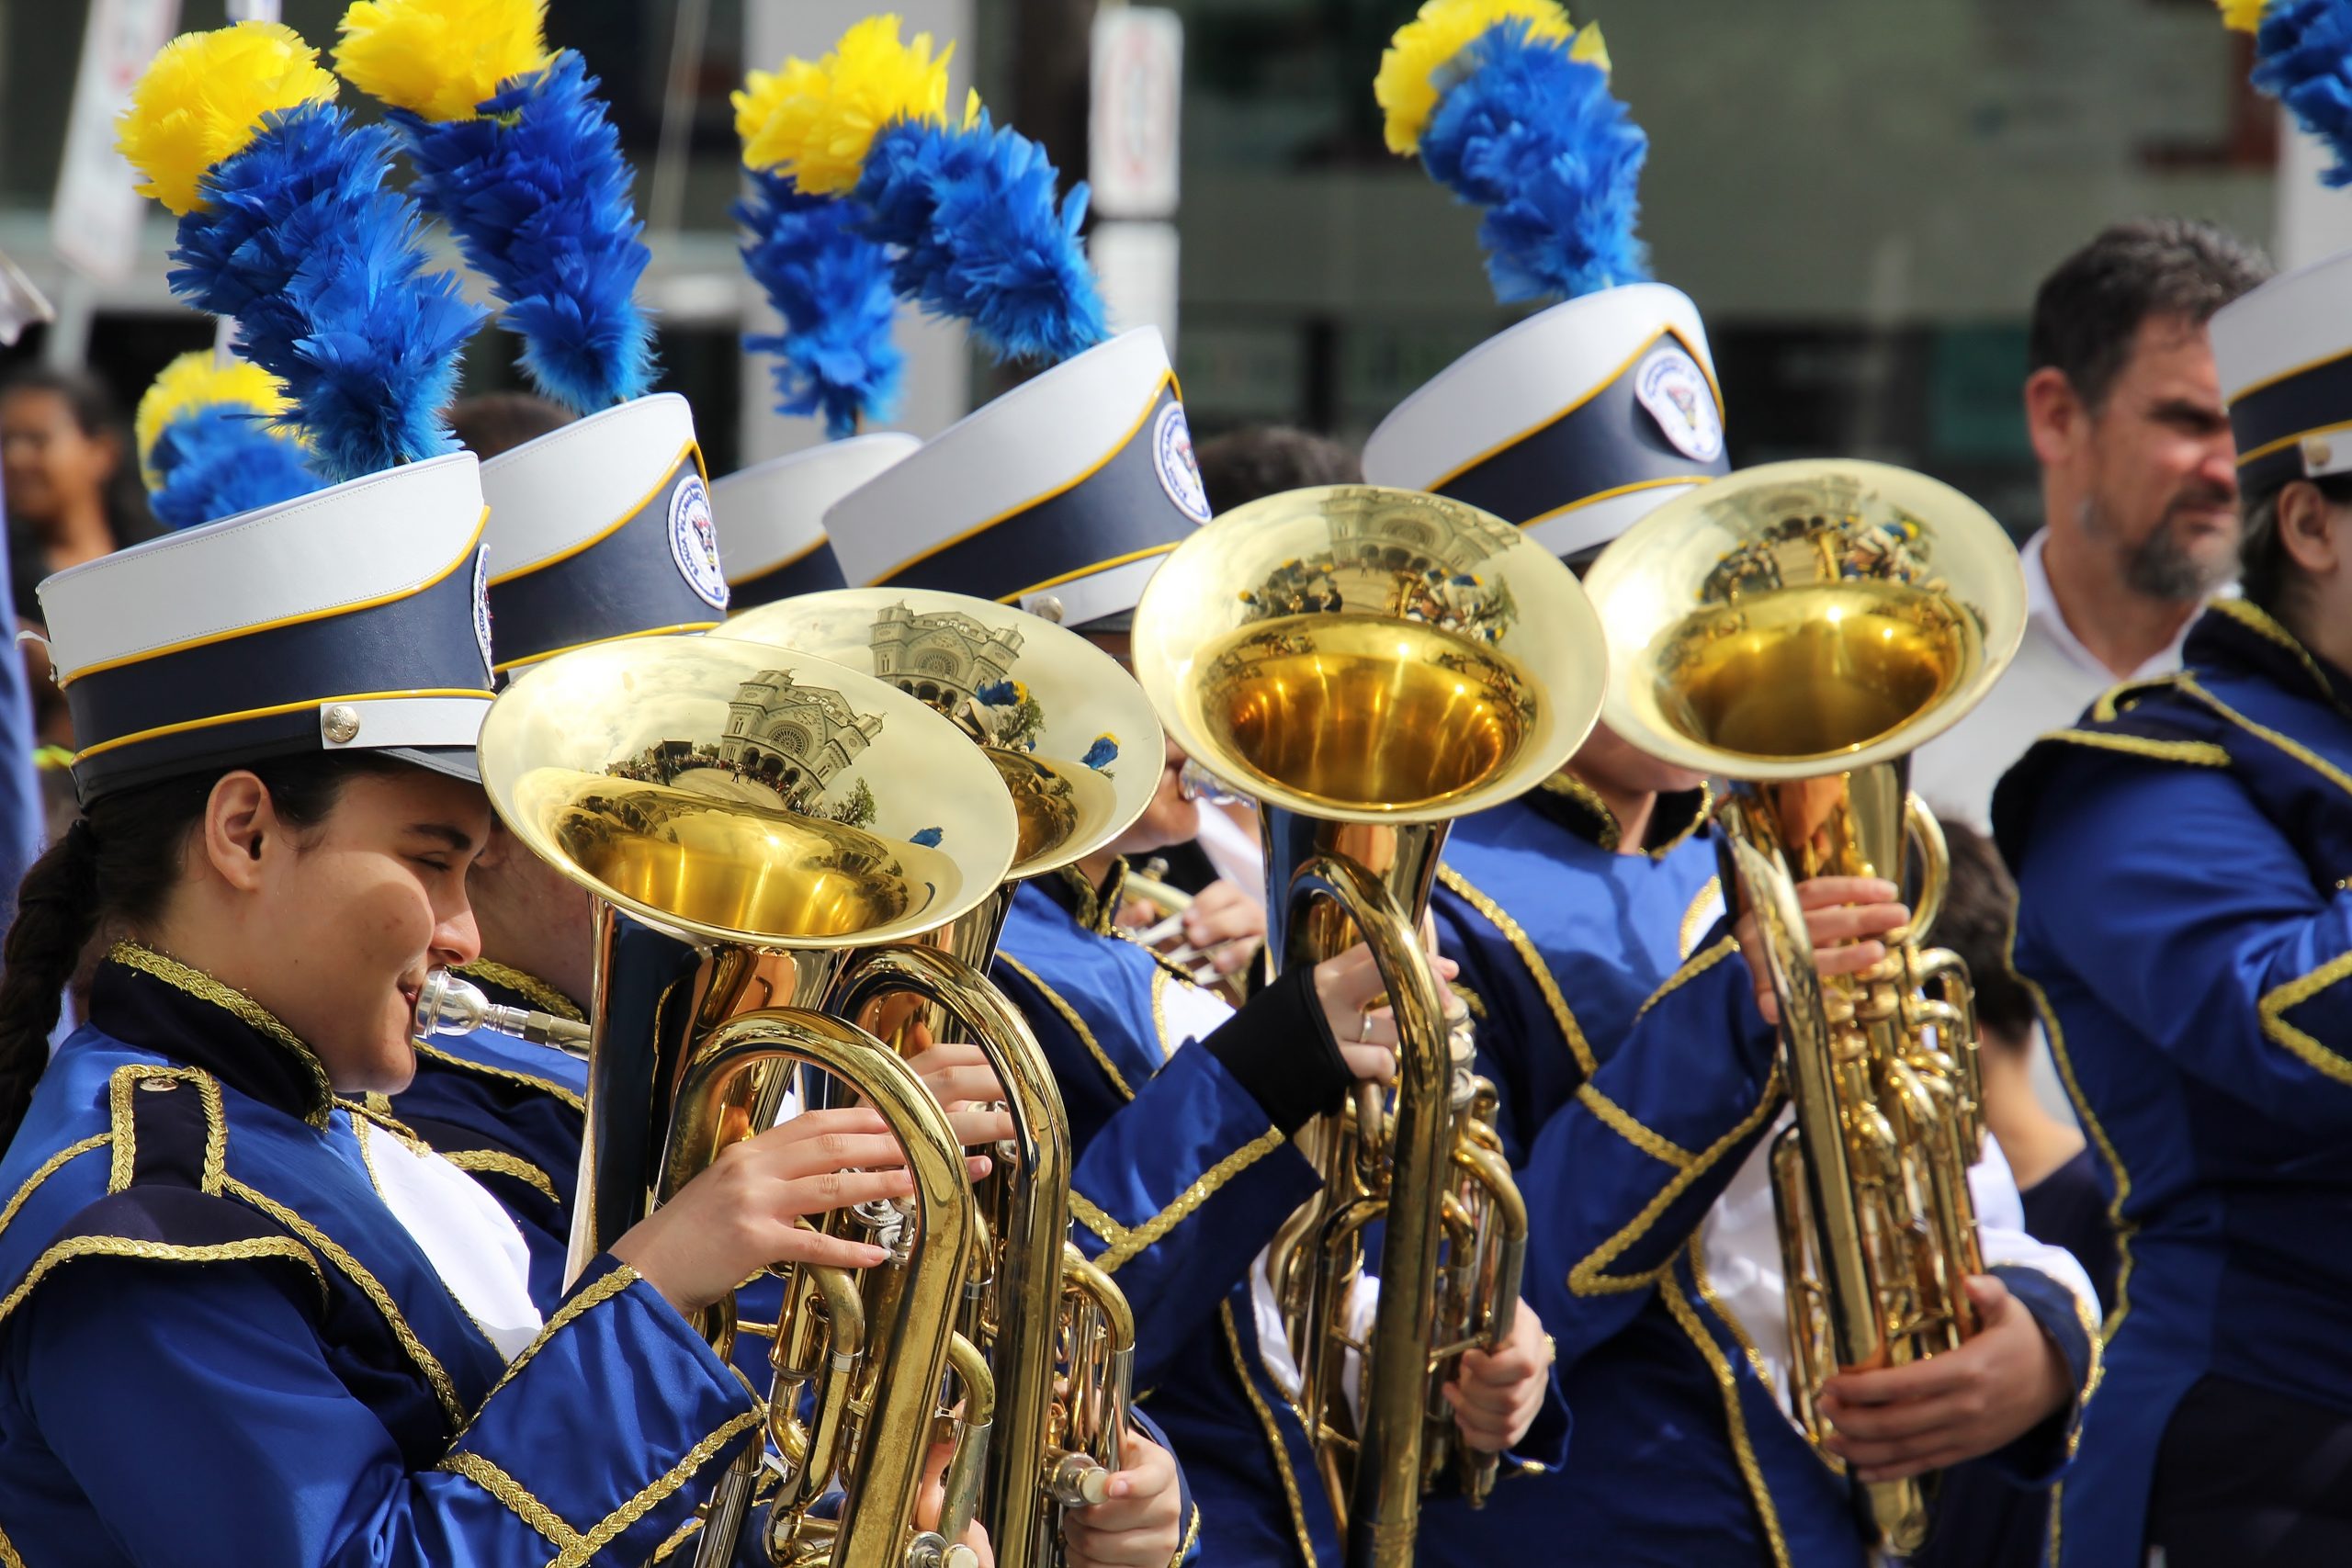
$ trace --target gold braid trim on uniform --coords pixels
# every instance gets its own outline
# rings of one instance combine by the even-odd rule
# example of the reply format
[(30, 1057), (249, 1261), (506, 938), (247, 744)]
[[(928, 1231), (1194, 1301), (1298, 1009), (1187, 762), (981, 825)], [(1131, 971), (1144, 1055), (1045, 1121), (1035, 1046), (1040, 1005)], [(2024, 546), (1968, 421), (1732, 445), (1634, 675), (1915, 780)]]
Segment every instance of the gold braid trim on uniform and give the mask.
[(1644, 1016), (1663, 998), (1705, 971), (1738, 951), (1736, 938), (1727, 935), (1709, 947), (1690, 955), (1636, 1010), (1635, 1021)]
[(554, 1336), (593, 1308), (623, 1292), (640, 1277), (633, 1268), (623, 1263), (562, 1303), (528, 1345), (508, 1364), (460, 1433), (458, 1441), (474, 1427), (492, 1398), (511, 1382)]
[(64, 1166), (83, 1155), (108, 1145), (110, 1135), (102, 1134), (81, 1140), (56, 1152), (33, 1171), (4, 1207), (0, 1205), (0, 1233), (4, 1231), (40, 1186)]
[(1265, 1435), (1286, 1500), (1304, 1568), (1319, 1568), (1305, 1517), (1299, 1486), (1278, 1423), (1250, 1377), (1234, 1320), (1230, 1300), (1219, 1303), (1220, 1320), (1232, 1363), (1246, 1397)]
[(1128, 1227), (1117, 1221), (1073, 1188), (1069, 1194), (1070, 1213), (1105, 1242), (1116, 1243), (1129, 1234)]
[(297, 1213), (234, 1178), (224, 1179), (223, 1193), (250, 1204), (290, 1230), (360, 1289), (382, 1316), (402, 1349), (424, 1374), (455, 1430), (463, 1425), (467, 1416), (446, 1369), (417, 1337), (386, 1288), (356, 1258)]
[[(702, 1511), (698, 1509), (684, 1521), (656, 1551), (651, 1560), (654, 1564), (668, 1561), (684, 1543), (704, 1529), (705, 1518)], [(781, 1478), (776, 1471), (763, 1465), (754, 1481), (750, 1507), (755, 1509), (771, 1501), (781, 1483)]]
[[(1122, 1228), (1117, 1237), (1104, 1235), (1113, 1244), (1093, 1261), (1108, 1275), (1163, 1237), (1235, 1177), (1269, 1154), (1283, 1146), (1289, 1140), (1278, 1128), (1270, 1126), (1265, 1133), (1225, 1156), (1151, 1218), (1137, 1226)], [(1090, 1201), (1095, 1217), (1084, 1219), (1089, 1228), (1103, 1234), (1095, 1218), (1109, 1222), (1109, 1216)], [(1078, 1195), (1072, 1191), (1074, 1210)]]
[(2258, 1009), (2263, 1034), (2322, 1074), (2339, 1082), (2352, 1083), (2352, 1059), (2330, 1048), (2314, 1036), (2286, 1021), (2285, 1012), (2352, 976), (2352, 952), (2339, 954), (2311, 972), (2276, 987), (2259, 998)]
[(1707, 1364), (1719, 1386), (1736, 1461), (1758, 1515), (1776, 1568), (1791, 1568), (1791, 1560), (1775, 1507), (1749, 1438), (1733, 1368), (1673, 1278), (1669, 1260), (1668, 1271), (1659, 1281), (1659, 1294), (1672, 1316)]
[(2195, 740), (2163, 740), (2119, 733), (2070, 729), (2047, 733), (2041, 739), (2136, 756), (2151, 760), (2197, 766), (2227, 767), (2230, 763), (2229, 752), (2217, 743)]
[(133, 1093), (140, 1091), (166, 1093), (184, 1082), (196, 1085), (206, 1121), (206, 1135), (200, 1175), (200, 1190), (218, 1195), (225, 1168), (225, 1119), (218, 1083), (198, 1068), (133, 1063), (116, 1069), (109, 1080), (109, 1109), (113, 1144), (107, 1192), (121, 1193), (131, 1184), (136, 1156)]
[(456, 967), (454, 972), (466, 977), (486, 981), (524, 997), (535, 1009), (581, 1024), (589, 1021), (584, 1012), (571, 999), (552, 986), (527, 972), (484, 958)]
[(1777, 1388), (1758, 1349), (1745, 1326), (1723, 1303), (1705, 1269), (1702, 1238), (1694, 1233), (1689, 1253), (1692, 1278), (1699, 1298), (1733, 1335), (1759, 1383), (1777, 1399)]
[(2333, 682), (2301, 641), (2280, 623), (2256, 605), (2239, 597), (2211, 600), (2207, 606), (2292, 653), (2312, 680), (2321, 695), (2340, 712), (2347, 711)]
[(472, 1481), (565, 1553), (582, 1543), (581, 1535), (505, 1471), (479, 1452), (452, 1453), (440, 1462), (439, 1469)]
[(0, 1568), (27, 1568), (26, 1564), (4, 1531), (0, 1531)]
[[(1196, 1501), (1193, 1506), (1189, 1524), (1169, 1562), (1169, 1568), (1179, 1568), (1198, 1540), (1201, 1525), (1201, 1517), (1198, 1505)], [(0, 1537), (0, 1546), (5, 1546), (5, 1537)]]
[(379, 1094), (370, 1094), (358, 1099), (338, 1097), (335, 1103), (349, 1113), (356, 1123), (364, 1120), (389, 1133), (419, 1154), (433, 1153), (426, 1142), (392, 1113), (388, 1098)]
[(1100, 888), (1075, 864), (1069, 864), (1057, 868), (1055, 874), (1072, 891), (1077, 907), (1073, 914), (1077, 925), (1097, 935), (1111, 936), (1116, 931), (1115, 917), (1122, 904), (1127, 872), (1125, 860), (1114, 859), (1110, 875)]
[(585, 1568), (594, 1555), (676, 1491), (731, 1439), (763, 1423), (763, 1413), (755, 1409), (740, 1413), (700, 1441), (671, 1469), (593, 1528), (574, 1545), (567, 1547), (551, 1563), (549, 1568)]
[(1623, 844), (1623, 828), (1616, 816), (1598, 792), (1579, 777), (1564, 768), (1542, 781), (1537, 786), (1540, 791), (1568, 799), (1594, 818), (1593, 842), (1605, 852), (1616, 852)]
[(1009, 954), (1000, 951), (996, 959), (1035, 987), (1051, 1009), (1069, 1026), (1123, 1099), (1132, 1100), (1136, 1096), (1091, 1030), (1071, 1006), (1034, 971)]
[(1598, 1295), (1636, 1290), (1665, 1281), (1660, 1278), (1670, 1270), (1671, 1258), (1667, 1264), (1638, 1275), (1622, 1276), (1606, 1273), (1609, 1265), (1632, 1247), (1696, 1180), (1765, 1122), (1780, 1107), (1782, 1078), (1776, 1060), (1756, 1106), (1687, 1167), (1678, 1170), (1640, 1212), (1604, 1244), (1572, 1268), (1567, 1278), (1568, 1288), (1577, 1295)]
[(202, 972), (134, 942), (118, 941), (106, 954), (107, 960), (146, 975), (187, 994), (223, 1009), (265, 1038), (292, 1055), (310, 1079), (315, 1091), (314, 1102), (303, 1117), (313, 1127), (326, 1126), (334, 1097), (324, 1066), (316, 1054), (293, 1032), (253, 998)]
[(301, 1262), (318, 1278), (323, 1292), (324, 1282), (315, 1258), (299, 1242), (287, 1236), (266, 1236), (201, 1245), (167, 1243), (105, 1235), (79, 1235), (51, 1245), (34, 1263), (16, 1288), (0, 1304), (0, 1323), (4, 1321), (55, 1267), (76, 1258), (89, 1257), (120, 1258), (154, 1261), (205, 1263), (277, 1257)]
[(1645, 1153), (1679, 1168), (1689, 1166), (1693, 1156), (1674, 1142), (1655, 1132), (1591, 1085), (1590, 1078), (1597, 1070), (1597, 1058), (1547, 964), (1520, 923), (1496, 901), (1453, 867), (1441, 864), (1438, 874), (1442, 884), (1472, 906), (1503, 938), (1532, 980), (1582, 1072), (1575, 1097), (1611, 1128)]
[(413, 1047), (419, 1056), (435, 1061), (458, 1070), (523, 1084), (550, 1095), (571, 1109), (584, 1113), (584, 1099), (579, 1094), (554, 1081), (522, 1072), (491, 1066), (457, 1056), (435, 1047), (419, 1043)]
[(481, 1149), (457, 1152), (441, 1156), (449, 1164), (470, 1174), (497, 1174), (522, 1181), (551, 1201), (560, 1201), (557, 1188), (548, 1174), (522, 1157), (498, 1150)]
[(2180, 689), (2223, 717), (2314, 770), (2344, 790), (2352, 795), (2352, 775), (2284, 734), (2253, 721), (2208, 691), (2185, 671), (2177, 679)]
[(1704, 935), (1707, 928), (1702, 921), (1714, 905), (1724, 902), (1720, 876), (1711, 876), (1700, 888), (1684, 914), (1678, 934), (1678, 955), (1684, 960), (1690, 958), (1700, 938)]

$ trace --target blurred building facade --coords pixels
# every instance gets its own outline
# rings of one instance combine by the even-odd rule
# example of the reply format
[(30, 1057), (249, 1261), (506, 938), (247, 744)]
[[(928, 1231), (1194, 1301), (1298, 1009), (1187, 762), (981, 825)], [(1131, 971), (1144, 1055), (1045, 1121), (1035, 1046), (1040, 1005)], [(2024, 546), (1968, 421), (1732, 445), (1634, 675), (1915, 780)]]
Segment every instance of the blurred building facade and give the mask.
[[(1574, 8), (1606, 30), (1619, 93), (1652, 139), (1642, 223), (1658, 276), (1693, 295), (1710, 323), (1736, 463), (1829, 451), (1903, 462), (1958, 482), (2021, 530), (2034, 521), (2035, 490), (2018, 400), (2030, 292), (2048, 267), (2109, 220), (2157, 210), (2212, 218), (2298, 260), (2352, 242), (2341, 207), (2314, 208), (2315, 178), (2281, 177), (2275, 114), (2245, 87), (2245, 39), (2223, 31), (2211, 0), (1827, 0), (1772, 8), (1743, 0), (1641, 0)], [(1419, 382), (1510, 318), (1488, 295), (1469, 213), (1382, 145), (1369, 85), (1384, 41), (1417, 0), (1162, 0), (1185, 24), (1177, 357), (1197, 433), (1262, 420), (1306, 423), (1355, 441)], [(555, 0), (548, 30), (602, 77), (633, 161), (655, 258), (645, 294), (660, 314), (666, 385), (692, 396), (714, 472), (815, 439), (764, 409), (765, 369), (740, 354), (738, 334), (769, 324), (736, 260), (727, 210), (738, 189), (729, 94), (748, 67), (819, 51), (872, 6), (847, 0)], [(1086, 31), (1096, 0), (907, 0), (909, 24), (959, 39), (955, 95), (976, 84), (1000, 116), (1043, 138), (1070, 174), (1084, 162)], [(54, 297), (67, 288), (47, 231), (85, 6), (77, 0), (0, 0), (0, 243)], [(137, 277), (95, 292), (87, 357), (130, 398), (171, 353), (209, 342), (209, 323), (173, 305), (164, 286), (168, 222), (158, 210)], [(923, 434), (944, 427), (1000, 380), (948, 331), (910, 321), (910, 396), (900, 425)], [(486, 331), (469, 361), (469, 391), (514, 384), (509, 341)], [(340, 0), (284, 0), (284, 18), (322, 46), (332, 41)], [(183, 0), (182, 28), (218, 25), (223, 0)]]

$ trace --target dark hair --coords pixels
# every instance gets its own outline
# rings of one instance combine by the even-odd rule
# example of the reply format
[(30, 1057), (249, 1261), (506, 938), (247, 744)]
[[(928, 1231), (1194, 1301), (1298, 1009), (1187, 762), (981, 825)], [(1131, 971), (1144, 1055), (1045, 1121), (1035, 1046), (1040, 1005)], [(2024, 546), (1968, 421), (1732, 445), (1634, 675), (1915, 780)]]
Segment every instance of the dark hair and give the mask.
[[(89, 804), (70, 829), (28, 868), (17, 892), (15, 915), (0, 952), (0, 1152), (14, 1135), (48, 1058), (48, 1040), (85, 950), (106, 920), (139, 925), (154, 919), (181, 874), (183, 851), (221, 773), (187, 774), (104, 796)], [(323, 822), (350, 778), (399, 772), (409, 764), (368, 752), (307, 752), (244, 764), (266, 784), (277, 815), (298, 831)]]
[(14, 370), (0, 385), (0, 398), (20, 391), (54, 395), (65, 404), (77, 429), (87, 437), (113, 439), (120, 457), (106, 485), (102, 499), (109, 532), (117, 549), (160, 536), (139, 468), (135, 439), (112, 393), (99, 378), (85, 371), (31, 366)]
[(1297, 428), (1278, 425), (1245, 427), (1201, 442), (1195, 455), (1212, 512), (1219, 513), (1267, 496), (1296, 489), (1330, 484), (1359, 484), (1364, 482), (1360, 458), (1353, 450), (1329, 437)]
[(570, 423), (574, 416), (550, 400), (530, 393), (513, 390), (485, 393), (458, 400), (447, 410), (446, 418), (460, 442), (485, 461)]
[(2061, 371), (2084, 404), (2095, 412), (2101, 407), (2129, 357), (2142, 323), (2153, 318), (2177, 317), (2200, 327), (2221, 308), (2271, 277), (2273, 266), (2260, 250), (2215, 224), (2170, 217), (2132, 220), (2113, 225), (2058, 265), (2044, 280), (2036, 294), (2030, 333), (2030, 371), (2052, 366)]
[(2016, 886), (1992, 840), (1965, 825), (1945, 818), (1940, 820), (1950, 852), (1950, 877), (1943, 908), (1928, 936), (1935, 946), (1951, 949), (1966, 964), (1973, 988), (1976, 1015), (1982, 1031), (2013, 1042), (2028, 1038), (2037, 1018), (2030, 993), (2009, 965), (2009, 950), (2018, 901)]
[[(2239, 581), (2243, 598), (2281, 622), (2292, 619), (2285, 603), (2301, 573), (2281, 542), (2278, 521), (2278, 500), (2286, 486), (2282, 483), (2261, 495), (2244, 500)], [(2352, 475), (2327, 475), (2302, 480), (2315, 487), (2327, 502), (2337, 508), (2352, 506)]]

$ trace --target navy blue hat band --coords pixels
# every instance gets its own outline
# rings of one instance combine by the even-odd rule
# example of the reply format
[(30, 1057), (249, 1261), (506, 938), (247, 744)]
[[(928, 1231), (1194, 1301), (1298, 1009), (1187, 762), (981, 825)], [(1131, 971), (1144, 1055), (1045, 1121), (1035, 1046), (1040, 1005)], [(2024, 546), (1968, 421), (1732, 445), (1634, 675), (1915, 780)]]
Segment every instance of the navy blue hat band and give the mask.
[(1180, 507), (1163, 481), (1156, 438), (1168, 410), (1181, 411), (1173, 377), (1164, 378), (1141, 416), (1114, 447), (1076, 479), (881, 575), (875, 584), (956, 592), (1004, 602), (1120, 564), (1168, 552), (1204, 519)]

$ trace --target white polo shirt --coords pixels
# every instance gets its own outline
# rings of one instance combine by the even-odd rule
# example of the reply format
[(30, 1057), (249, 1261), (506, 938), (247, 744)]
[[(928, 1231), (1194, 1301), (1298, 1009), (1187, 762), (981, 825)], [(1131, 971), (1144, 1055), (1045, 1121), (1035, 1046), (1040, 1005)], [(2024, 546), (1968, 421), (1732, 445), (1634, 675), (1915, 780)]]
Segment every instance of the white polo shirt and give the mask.
[[(2018, 655), (1984, 700), (1952, 728), (1915, 752), (1910, 785), (1934, 810), (1989, 832), (1991, 799), (1999, 779), (2041, 735), (2072, 726), (2102, 694), (2123, 682), (2085, 646), (2066, 622), (2052, 590), (2042, 562), (2045, 530), (2037, 532), (2020, 550), (2027, 592), (2027, 623)], [(2171, 645), (2126, 678), (2132, 681), (2149, 679), (2178, 670), (2190, 617)]]

